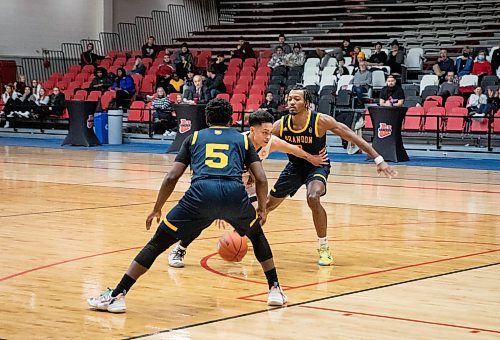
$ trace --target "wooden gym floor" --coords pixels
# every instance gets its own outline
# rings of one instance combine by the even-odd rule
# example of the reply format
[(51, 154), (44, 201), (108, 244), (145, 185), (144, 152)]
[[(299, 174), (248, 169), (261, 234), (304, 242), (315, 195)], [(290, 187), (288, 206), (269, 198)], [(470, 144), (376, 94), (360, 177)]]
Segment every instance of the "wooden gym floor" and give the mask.
[[(211, 226), (188, 249), (185, 269), (168, 268), (165, 254), (158, 258), (151, 271), (136, 284), (127, 297), (127, 314), (116, 315), (88, 310), (84, 299), (109, 286), (114, 287), (133, 258), (153, 234), (144, 229), (144, 221), (155, 200), (158, 188), (173, 158), (167, 155), (119, 153), (14, 147), (0, 147), (0, 250), (0, 338), (17, 339), (52, 338), (116, 338), (139, 337), (169, 339), (212, 339), (232, 336), (243, 339), (498, 339), (500, 335), (500, 172), (489, 171), (397, 166), (401, 176), (392, 180), (377, 177), (372, 164), (334, 164), (324, 202), (329, 218), (329, 236), (335, 259), (335, 266), (323, 268), (317, 267), (316, 236), (303, 190), (269, 215), (265, 229), (273, 250), (281, 282), (289, 298), (287, 308), (268, 309), (265, 304), (267, 288), (263, 274), (251, 251), (241, 263), (225, 263), (215, 253), (216, 241), (223, 231)], [(268, 161), (265, 165), (271, 186), (284, 166), (284, 161)], [(164, 210), (165, 214), (189, 185), (189, 176), (184, 176)]]

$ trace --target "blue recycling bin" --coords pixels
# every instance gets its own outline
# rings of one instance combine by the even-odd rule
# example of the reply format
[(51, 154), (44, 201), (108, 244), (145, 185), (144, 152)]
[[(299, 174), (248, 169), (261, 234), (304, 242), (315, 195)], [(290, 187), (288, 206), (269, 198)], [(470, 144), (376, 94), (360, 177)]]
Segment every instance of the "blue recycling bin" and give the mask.
[(94, 127), (95, 133), (101, 144), (108, 144), (108, 117), (107, 113), (101, 112), (103, 113), (95, 113), (94, 118)]

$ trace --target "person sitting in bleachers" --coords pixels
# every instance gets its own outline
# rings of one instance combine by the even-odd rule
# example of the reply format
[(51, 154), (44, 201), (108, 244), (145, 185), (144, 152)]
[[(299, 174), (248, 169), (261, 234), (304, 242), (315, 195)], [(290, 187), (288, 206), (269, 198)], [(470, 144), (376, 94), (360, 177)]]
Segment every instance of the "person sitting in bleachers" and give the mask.
[(491, 64), (490, 62), (486, 60), (486, 54), (484, 50), (482, 50), (478, 53), (477, 60), (473, 65), (472, 72), (473, 75), (477, 75), (479, 78), (479, 84), (483, 76), (492, 74)]
[(323, 70), (328, 64), (329, 58), (335, 57), (338, 61), (345, 57), (350, 57), (354, 49), (353, 45), (350, 43), (350, 38), (345, 37), (340, 47), (336, 47), (331, 50), (327, 53), (321, 50), (317, 50), (318, 57), (321, 59), (320, 70)]
[(302, 48), (300, 44), (299, 43), (295, 43), (293, 47), (292, 53), (286, 54), (285, 59), (285, 65), (291, 68), (294, 67), (301, 67), (304, 65), (305, 61), (305, 54), (302, 50)]
[(32, 91), (35, 96), (39, 94), (39, 92), (42, 87), (38, 80), (34, 79), (31, 82)]
[(54, 87), (53, 89), (53, 93), (49, 96), (49, 101), (46, 114), (61, 116), (63, 113), (65, 106), (65, 97), (64, 93), (62, 93), (58, 87)]
[(370, 66), (383, 66), (386, 61), (388, 57), (384, 50), (383, 52), (382, 49), (382, 43), (378, 41), (375, 45), (375, 52), (369, 57), (367, 65)]
[(499, 75), (500, 77), (500, 43), (499, 41), (497, 48), (493, 51), (491, 59), (491, 63), (492, 73), (494, 75)]
[(92, 91), (100, 91), (103, 93), (108, 90), (113, 83), (113, 80), (109, 77), (106, 69), (102, 67), (97, 67), (94, 72), (94, 78), (93, 78), (88, 90), (89, 94)]
[(165, 134), (170, 136), (177, 125), (175, 119), (172, 115), (173, 109), (171, 103), (162, 87), (158, 87), (156, 91), (156, 95), (152, 102), (152, 106), (150, 107), (154, 110), (152, 115), (153, 121), (153, 129), (156, 134), (160, 134), (165, 132)]
[(23, 95), (18, 98), (19, 100), (18, 115), (24, 118), (29, 119), (31, 116), (31, 112), (36, 105), (35, 103), (36, 99), (32, 92), (32, 88), (29, 86), (25, 86), (24, 92)]
[(275, 44), (271, 46), (274, 52), (276, 52), (276, 48), (280, 46), (283, 50), (284, 54), (287, 54), (292, 53), (292, 49), (290, 45), (284, 41), (286, 40), (284, 33), (281, 33), (278, 38), (278, 44)]
[(158, 87), (162, 87), (166, 90), (165, 91), (167, 94), (173, 92), (171, 87), (169, 83), (172, 75), (175, 71), (175, 68), (172, 66), (171, 61), (170, 54), (165, 54), (163, 58), (163, 62), (159, 67), (156, 73), (156, 86)]
[(367, 70), (366, 60), (360, 60), (358, 69), (354, 75), (353, 79), (350, 81), (353, 85), (352, 89), (352, 93), (355, 95), (357, 100), (356, 103), (358, 107), (363, 107), (363, 98), (364, 94), (368, 93), (369, 88), (372, 86), (372, 72)]
[(225, 56), (222, 52), (217, 55), (217, 59), (210, 65), (211, 70), (212, 68), (216, 74), (224, 75), (227, 70), (228, 67), (227, 66), (225, 63)]
[(386, 86), (382, 88), (380, 95), (380, 100), (379, 102), (380, 106), (390, 106), (401, 107), (404, 105), (404, 101), (405, 97), (404, 92), (402, 88), (398, 83), (395, 76), (391, 74), (387, 78), (386, 82)]
[(184, 92), (184, 101), (188, 103), (201, 104), (207, 104), (210, 99), (210, 94), (207, 88), (203, 83), (202, 75), (195, 75), (193, 79), (194, 87), (193, 89), (189, 88)]
[(207, 71), (207, 88), (209, 92), (210, 95), (210, 99), (216, 98), (217, 94), (226, 92), (226, 88), (224, 83), (223, 80), (223, 76), (221, 75), (217, 75), (214, 70), (210, 69), (208, 70)]
[(153, 36), (149, 36), (147, 42), (143, 45), (141, 49), (143, 58), (150, 58), (154, 60), (158, 54), (161, 48), (157, 45), (155, 43), (155, 37)]
[[(358, 56), (361, 52), (361, 47), (356, 45), (350, 55), (351, 59), (351, 66), (354, 66), (356, 69), (359, 65)], [(363, 51), (363, 58), (365, 58), (365, 55)]]
[(178, 74), (176, 73), (174, 73), (169, 83), (173, 88), (174, 88), (175, 92), (182, 92), (182, 89), (184, 84), (184, 80), (180, 78)]
[(338, 60), (338, 65), (334, 72), (334, 76), (336, 77), (337, 83), (341, 76), (345, 75), (349, 75), (349, 71), (345, 65), (345, 60), (346, 59), (342, 58)]
[(449, 96), (454, 96), (459, 94), (459, 87), (456, 81), (454, 72), (452, 71), (448, 71), (446, 77), (446, 82), (442, 83), (439, 88), (437, 95), (443, 97), (443, 101), (444, 103)]
[(454, 62), (451, 58), (448, 57), (448, 54), (446, 49), (441, 49), (436, 64), (433, 65), (433, 70), (435, 74), (439, 77), (441, 83), (445, 81), (447, 76), (448, 72), (453, 72), (455, 67)]
[(498, 88), (494, 89), (492, 88), (488, 88), (488, 92), (487, 101), (488, 105), (490, 105), (491, 109), (491, 111), (494, 115), (499, 109), (500, 111), (500, 95), (499, 93), (500, 89)]
[(279, 120), (281, 117), (281, 115), (278, 111), (278, 102), (274, 101), (273, 95), (273, 91), (267, 91), (266, 93), (265, 100), (260, 106), (259, 108), (268, 111), (274, 117), (275, 121)]
[[(10, 118), (14, 116), (14, 112), (13, 112), (15, 108), (17, 99), (18, 97), (18, 93), (14, 91), (14, 87), (13, 84), (8, 83), (10, 84), (5, 85), (5, 91), (2, 95), (2, 100), (4, 104), (4, 105), (3, 109), (1, 113), (4, 119), (6, 117)], [(9, 122), (7, 121), (5, 127), (9, 127)]]
[(391, 73), (401, 75), (402, 71), (402, 65), (404, 62), (404, 53), (400, 48), (399, 42), (397, 40), (393, 40), (391, 43), (391, 51), (390, 51), (387, 59), (385, 65), (390, 67), (391, 71)]
[(282, 68), (286, 69), (285, 68), (285, 56), (282, 48), (278, 46), (275, 53), (273, 53), (272, 57), (269, 61), (267, 65), (269, 67), (273, 69)]
[(488, 104), (488, 100), (487, 96), (483, 94), (480, 85), (474, 89), (474, 93), (470, 95), (468, 102), (466, 106), (469, 112), (469, 116), (483, 116), (491, 111), (491, 107)]
[(240, 37), (238, 42), (237, 49), (233, 51), (231, 51), (231, 54), (233, 58), (239, 58), (243, 60), (247, 59), (248, 58), (255, 58), (256, 56), (249, 42), (247, 41), (242, 37)]
[(142, 57), (138, 55), (138, 56), (135, 57), (135, 62), (133, 67), (131, 71), (132, 74), (139, 74), (143, 76), (145, 76), (146, 70), (146, 66), (143, 64)]
[(106, 58), (105, 56), (101, 56), (96, 54), (97, 53), (93, 53), (94, 49), (94, 44), (92, 43), (88, 43), (87, 46), (87, 50), (81, 54), (81, 60), (80, 64), (82, 67), (88, 65), (92, 65), (96, 67), (99, 60), (102, 60)]
[(195, 74), (194, 71), (190, 70), (184, 80), (183, 93), (183, 97), (185, 96), (186, 90), (190, 89), (194, 91), (195, 86), (194, 83), (194, 78)]
[(467, 45), (462, 51), (462, 55), (461, 56), (456, 58), (455, 63), (455, 72), (460, 79), (462, 76), (471, 74), (473, 66), (473, 61), (471, 57), (470, 56), (470, 49)]
[(116, 91), (116, 108), (126, 108), (130, 106), (130, 101), (135, 93), (135, 88), (134, 79), (129, 75), (128, 75), (123, 67), (122, 67), (117, 70), (117, 76), (112, 85), (112, 90)]
[(14, 83), (14, 91), (16, 91), (18, 95), (19, 96), (23, 94), (26, 86), (26, 78), (24, 75), (20, 75), (18, 80), (15, 82)]

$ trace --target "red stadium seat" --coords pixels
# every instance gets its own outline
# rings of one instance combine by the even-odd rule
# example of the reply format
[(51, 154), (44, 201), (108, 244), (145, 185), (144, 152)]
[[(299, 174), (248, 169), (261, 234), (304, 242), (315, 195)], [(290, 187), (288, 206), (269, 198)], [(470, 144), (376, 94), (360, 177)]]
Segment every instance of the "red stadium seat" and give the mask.
[(68, 69), (68, 73), (72, 73), (79, 74), (81, 70), (81, 66), (76, 64), (72, 64), (74, 65), (70, 65), (70, 67)]
[(94, 72), (94, 66), (92, 65), (86, 65), (82, 68), (81, 72), (84, 72), (89, 74), (93, 74)]
[[(424, 122), (424, 130), (427, 131), (437, 131), (438, 129), (438, 118), (436, 117), (430, 117), (433, 116), (445, 116), (446, 112), (445, 113), (445, 108), (441, 107), (432, 107), (426, 113), (425, 121)], [(440, 117), (439, 121), (441, 126), (443, 123), (443, 121)]]
[(242, 94), (247, 95), (249, 92), (249, 86), (245, 83), (240, 83), (235, 86), (233, 90), (233, 96), (237, 94)]
[(440, 104), (436, 101), (430, 100), (426, 100), (425, 102), (424, 100), (423, 107), (425, 112), (426, 112), (430, 111), (428, 110), (434, 107), (438, 107), (439, 105)]
[(99, 91), (91, 91), (89, 95), (87, 96), (86, 100), (89, 101), (99, 101), (99, 100), (101, 96), (101, 92)]
[(230, 95), (227, 93), (220, 93), (218, 94), (217, 94), (216, 98), (220, 98), (226, 100), (226, 101), (230, 101)]
[[(131, 122), (141, 122), (148, 121), (149, 119), (149, 115), (144, 114), (145, 103), (141, 101), (133, 101), (131, 104), (130, 108), (128, 111), (128, 121)], [(148, 116), (148, 118), (144, 117)]]
[(233, 103), (233, 102), (243, 104), (246, 102), (246, 95), (240, 93), (238, 94), (233, 94), (233, 95), (230, 102)]
[(178, 93), (179, 94), (181, 93), (173, 92), (172, 94), (171, 92), (168, 96), (169, 101), (172, 103), (176, 103)]
[(421, 120), (424, 115), (424, 108), (422, 107), (409, 107), (404, 122), (403, 126), (403, 130), (408, 131), (420, 131), (421, 127)]
[[(468, 111), (466, 108), (460, 107), (455, 107), (451, 109), (451, 115), (452, 116), (447, 117), (446, 125), (445, 127), (445, 131), (450, 132), (450, 131), (459, 132), (463, 132), (465, 120), (463, 119), (468, 115)], [(448, 112), (447, 113), (447, 115), (450, 115)], [(453, 117), (453, 116), (457, 116), (458, 117)]]
[(443, 98), (440, 96), (427, 96), (425, 100), (426, 101), (434, 101), (438, 103), (438, 106), (442, 106), (443, 102)]
[(367, 129), (373, 129), (373, 124), (371, 120), (371, 116), (369, 114), (368, 110), (365, 110), (365, 114), (364, 118), (365, 120), (365, 124), (364, 128)]
[(69, 84), (70, 83), (66, 81), (62, 81), (62, 80), (57, 82), (56, 87), (57, 87), (62, 91), (67, 89)]
[(487, 133), (488, 131), (488, 118), (478, 119), (476, 119), (472, 118), (471, 127), (470, 131), (473, 133)]
[(247, 67), (248, 66), (252, 67), (250, 68), (255, 68), (257, 64), (257, 62), (256, 58), (247, 58), (243, 63), (243, 68)]
[(111, 101), (115, 96), (115, 92), (110, 91), (106, 91), (101, 97), (101, 106), (103, 110), (107, 110)]

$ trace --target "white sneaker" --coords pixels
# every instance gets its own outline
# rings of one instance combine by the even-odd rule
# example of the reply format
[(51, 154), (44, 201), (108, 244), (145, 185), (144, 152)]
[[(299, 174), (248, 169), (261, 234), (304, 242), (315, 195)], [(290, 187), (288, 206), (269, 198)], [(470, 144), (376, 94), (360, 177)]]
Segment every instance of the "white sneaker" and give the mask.
[(163, 135), (164, 136), (168, 136), (170, 132), (168, 130), (164, 132)]
[(10, 126), (9, 121), (6, 121), (5, 126), (4, 124), (4, 128), (9, 128)]
[(18, 115), (23, 117), (26, 118), (30, 118), (30, 112), (26, 111), (24, 112), (19, 112)]
[(186, 253), (186, 250), (181, 249), (179, 244), (177, 244), (172, 250), (168, 256), (168, 260), (169, 266), (176, 268), (183, 268), (185, 265), (183, 261)]
[(276, 282), (275, 284), (270, 290), (268, 294), (268, 300), (267, 302), (268, 306), (282, 306), (286, 304), (287, 302), (287, 297), (283, 292), (280, 286), (278, 286)]
[(5, 117), (10, 118), (14, 117), (14, 114), (18, 113), (15, 111), (13, 111)]
[(125, 296), (122, 292), (116, 298), (111, 296), (113, 290), (109, 288), (107, 290), (101, 293), (99, 297), (92, 297), (86, 300), (91, 310), (95, 310), (106, 311), (113, 313), (122, 313), (126, 311)]
[(176, 136), (176, 132), (174, 131), (170, 131), (172, 132), (169, 132), (167, 136), (171, 137), (175, 137)]

